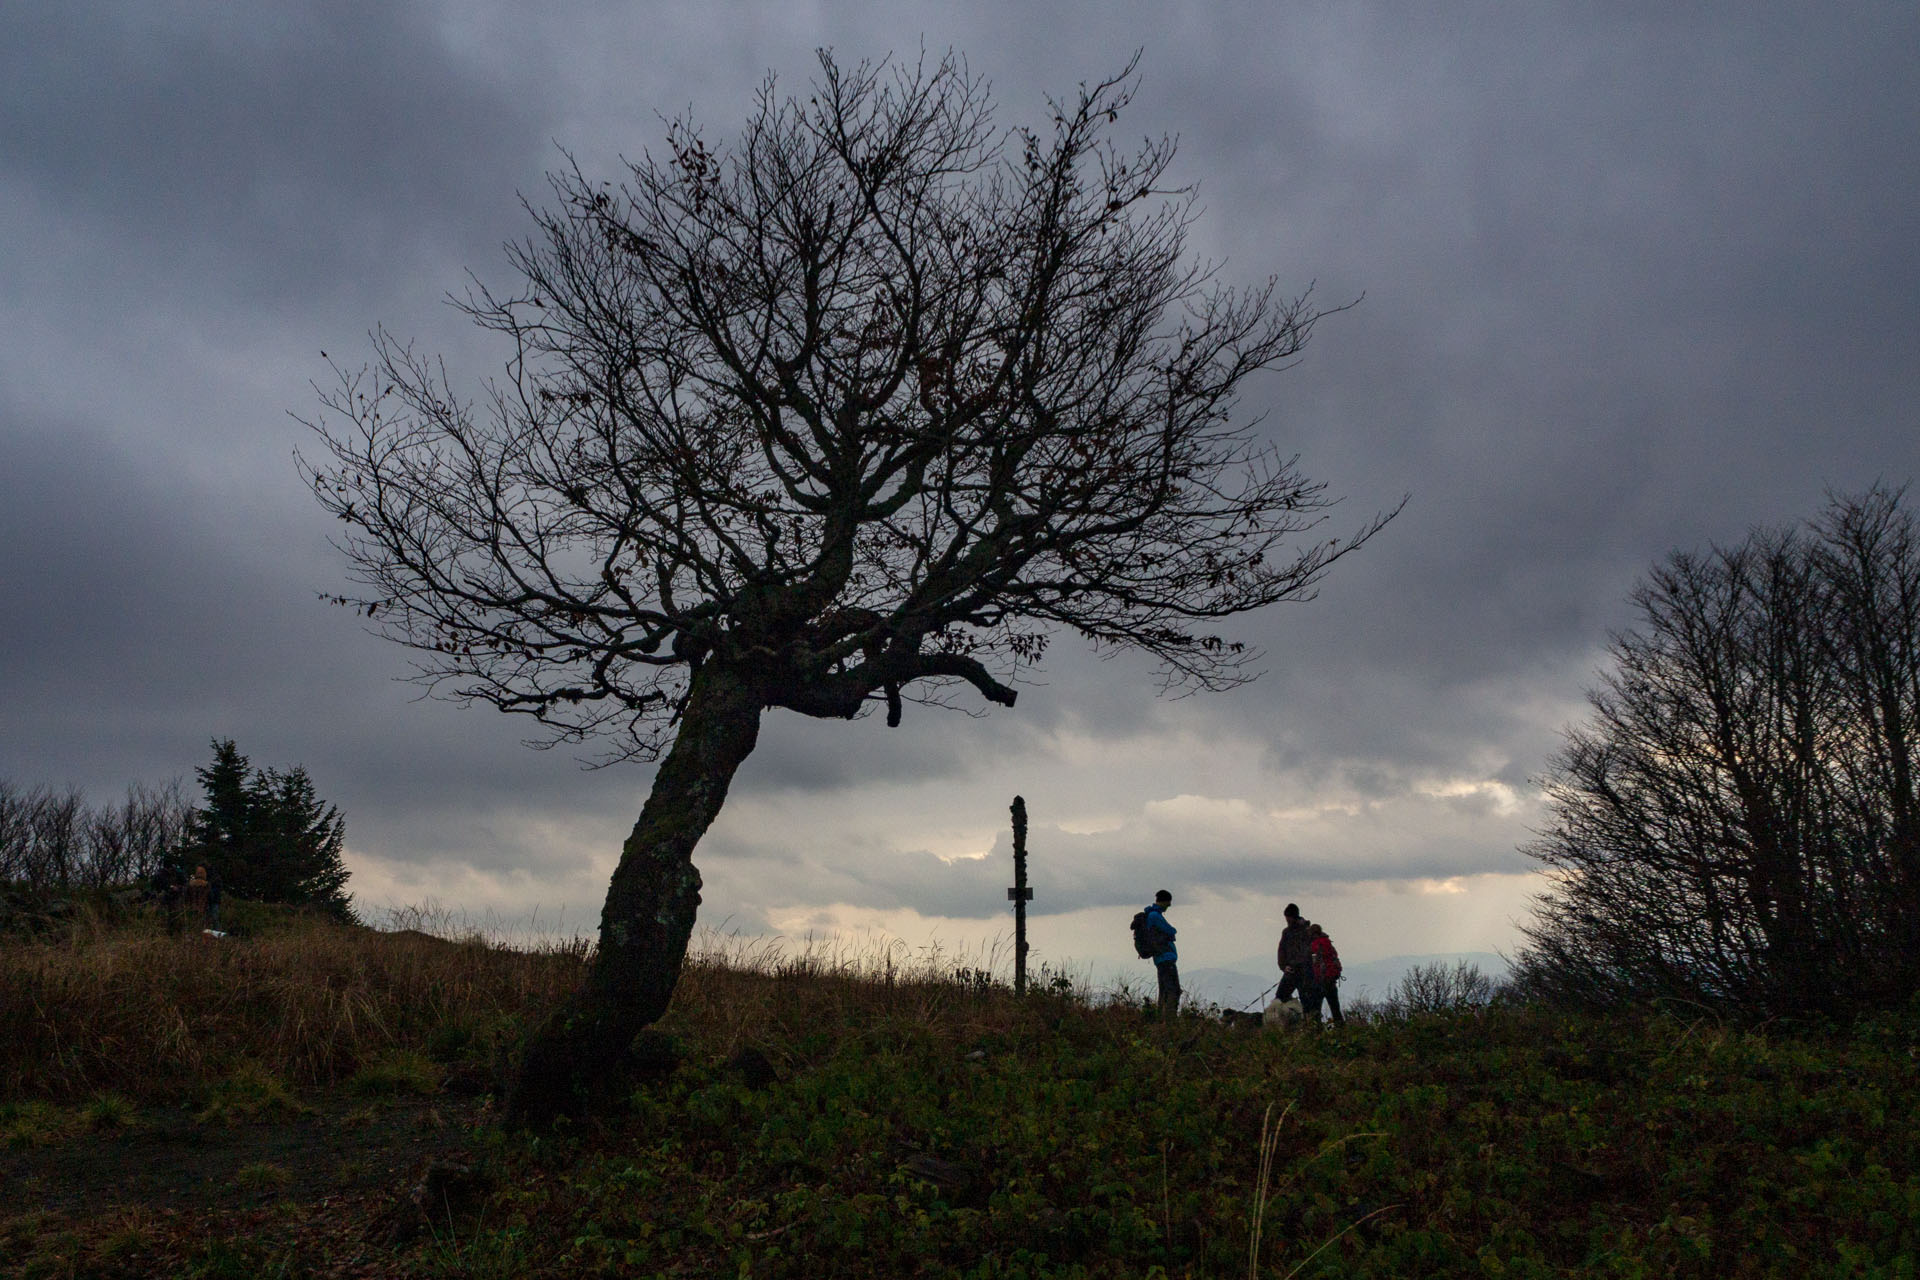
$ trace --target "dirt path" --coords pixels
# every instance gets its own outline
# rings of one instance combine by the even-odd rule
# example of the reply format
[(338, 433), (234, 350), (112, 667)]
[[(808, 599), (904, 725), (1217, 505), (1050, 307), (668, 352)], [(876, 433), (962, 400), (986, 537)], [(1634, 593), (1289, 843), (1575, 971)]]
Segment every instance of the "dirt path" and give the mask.
[(0, 1196), (10, 1213), (54, 1212), (74, 1219), (121, 1208), (237, 1210), (283, 1200), (308, 1201), (327, 1195), (397, 1188), (430, 1157), (458, 1158), (472, 1146), (472, 1129), (483, 1113), (478, 1099), (438, 1097), (349, 1104), (334, 1100), (318, 1102), (310, 1113), (227, 1122), (200, 1122), (188, 1110), (145, 1110), (121, 1131), (80, 1135), (48, 1145), (0, 1150)]

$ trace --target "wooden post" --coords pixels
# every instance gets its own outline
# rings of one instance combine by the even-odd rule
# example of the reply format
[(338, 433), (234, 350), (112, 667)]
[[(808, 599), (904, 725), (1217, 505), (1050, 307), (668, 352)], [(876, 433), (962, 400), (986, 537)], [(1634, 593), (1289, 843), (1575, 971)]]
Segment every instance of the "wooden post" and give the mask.
[(1026, 966), (1028, 947), (1026, 936), (1026, 903), (1033, 897), (1032, 890), (1027, 884), (1026, 849), (1027, 816), (1023, 797), (1015, 796), (1011, 808), (1013, 831), (1013, 852), (1015, 868), (1015, 884), (1007, 890), (1008, 898), (1014, 902), (1016, 915), (1015, 989), (1017, 995), (1023, 995), (1026, 988)]

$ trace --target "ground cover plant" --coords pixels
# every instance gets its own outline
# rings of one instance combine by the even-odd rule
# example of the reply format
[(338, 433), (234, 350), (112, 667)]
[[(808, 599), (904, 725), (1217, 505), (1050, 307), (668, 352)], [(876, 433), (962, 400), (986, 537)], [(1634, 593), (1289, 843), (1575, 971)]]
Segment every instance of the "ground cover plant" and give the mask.
[(1129, 999), (1096, 999), (1065, 977), (1021, 998), (985, 976), (991, 958), (783, 950), (713, 943), (691, 963), (669, 1016), (640, 1046), (652, 1070), (593, 1120), (532, 1136), (498, 1126), (487, 1077), (582, 962), (576, 949), (537, 952), (308, 922), (219, 946), (153, 929), (110, 930), (0, 945), (0, 1161), (9, 1191), (0, 1218), (0, 1269), (21, 1276), (905, 1276), (1912, 1276), (1920, 1244), (1919, 1018), (1900, 1014), (1849, 1029), (1742, 1028), (1669, 1011), (1606, 1020), (1520, 1005), (1383, 1017), (1315, 1034), (1253, 1031), (1197, 1015), (1162, 1023)]

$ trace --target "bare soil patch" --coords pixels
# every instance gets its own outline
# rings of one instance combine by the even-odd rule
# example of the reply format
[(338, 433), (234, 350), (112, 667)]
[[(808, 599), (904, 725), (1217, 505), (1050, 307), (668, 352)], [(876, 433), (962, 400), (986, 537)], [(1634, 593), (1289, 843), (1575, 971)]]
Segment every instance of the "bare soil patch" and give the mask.
[(0, 1181), (10, 1213), (47, 1213), (75, 1219), (130, 1208), (208, 1212), (243, 1210), (270, 1203), (312, 1201), (324, 1196), (396, 1189), (429, 1158), (458, 1159), (472, 1147), (474, 1129), (487, 1108), (483, 1099), (438, 1096), (377, 1100), (330, 1097), (309, 1100), (310, 1112), (233, 1120), (198, 1120), (192, 1108), (147, 1108), (135, 1112), (131, 1123), (118, 1130), (81, 1134), (46, 1145), (0, 1148)]

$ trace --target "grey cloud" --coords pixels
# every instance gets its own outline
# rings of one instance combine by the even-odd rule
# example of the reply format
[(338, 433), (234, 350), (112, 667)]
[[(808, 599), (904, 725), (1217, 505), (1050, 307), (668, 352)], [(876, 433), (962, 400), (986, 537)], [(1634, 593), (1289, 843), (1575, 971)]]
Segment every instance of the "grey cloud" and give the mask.
[[(1233, 797), (1164, 799), (1130, 815), (1115, 829), (1086, 835), (1036, 823), (1029, 832), (1029, 865), (1037, 913), (1058, 913), (1143, 900), (1159, 886), (1177, 892), (1285, 892), (1285, 884), (1327, 884), (1424, 877), (1436, 879), (1530, 870), (1531, 864), (1515, 851), (1532, 813), (1488, 792), (1426, 796), (1402, 786), (1394, 797), (1354, 805), (1354, 812), (1272, 813)], [(707, 881), (749, 901), (779, 900), (888, 910), (904, 908), (944, 918), (981, 918), (1002, 914), (1012, 871), (1010, 837), (1001, 834), (986, 857), (944, 859), (924, 849), (886, 847), (869, 841), (824, 843), (819, 832), (744, 831), (737, 826), (704, 841), (699, 858)]]
[[(1238, 208), (1270, 203), (1273, 218), (1226, 223), (1219, 237), (1241, 267), (1267, 264), (1280, 226), (1278, 271), (1316, 272), (1328, 297), (1369, 296), (1357, 310), (1328, 322), (1300, 367), (1271, 381), (1272, 432), (1362, 507), (1410, 488), (1414, 500), (1398, 524), (1336, 574), (1318, 605), (1259, 618), (1245, 631), (1275, 655), (1273, 675), (1234, 704), (1314, 727), (1316, 744), (1400, 751), (1426, 738), (1511, 740), (1491, 710), (1501, 682), (1585, 678), (1598, 639), (1625, 620), (1624, 591), (1645, 564), (1672, 545), (1739, 536), (1751, 522), (1785, 518), (1817, 505), (1822, 489), (1920, 469), (1909, 410), (1894, 410), (1885, 388), (1910, 380), (1898, 351), (1914, 339), (1915, 206), (1895, 193), (1912, 185), (1914, 149), (1890, 144), (1908, 110), (1894, 86), (1905, 76), (1888, 25), (1912, 29), (1893, 7), (1837, 23), (1808, 9), (1768, 26), (1693, 7), (1632, 23), (1536, 8), (1449, 10), (1434, 31), (1386, 9), (1351, 6), (1333, 52), (1377, 74), (1353, 113), (1304, 110), (1297, 90), (1245, 137), (1207, 130), (1187, 138), (1195, 169)], [(1294, 58), (1307, 81), (1330, 81), (1305, 66), (1329, 50), (1309, 32)]]
[(744, 768), (741, 784), (756, 791), (844, 791), (901, 780), (964, 776), (971, 767), (961, 740), (936, 730), (940, 722), (965, 715), (960, 711), (912, 706), (905, 712), (916, 720), (916, 733), (886, 728), (883, 714), (868, 714), (852, 721), (819, 720), (777, 711), (766, 716), (754, 755)]
[[(0, 618), (0, 668), (6, 676), (5, 734), (0, 734), (0, 778), (78, 784), (97, 796), (114, 795), (130, 782), (186, 778), (208, 758), (209, 739), (230, 736), (261, 766), (307, 765), (324, 797), (343, 805), (355, 843), (376, 832), (375, 846), (483, 856), (499, 842), (466, 842), (450, 833), (456, 816), (529, 802), (561, 808), (607, 797), (611, 788), (562, 756), (528, 753), (506, 721), (475, 732), (477, 712), (413, 701), (415, 694), (388, 678), (406, 670), (399, 654), (362, 632), (351, 616), (316, 599), (334, 569), (325, 547), (263, 530), (251, 538), (231, 537), (230, 513), (202, 489), (160, 468), (144, 468), (98, 434), (67, 424), (44, 424), (8, 407), (0, 457), (11, 495), (0, 506), (0, 560), (8, 603)], [(624, 795), (638, 812), (631, 778)]]
[(424, 253), (492, 248), (498, 236), (471, 234), (500, 220), (473, 216), (476, 205), (505, 204), (530, 175), (527, 162), (546, 144), (531, 109), (545, 69), (527, 66), (515, 81), (487, 81), (448, 55), (425, 7), (339, 2), (258, 9), (112, 4), (13, 7), (1, 32), (0, 161), (10, 180), (41, 186), (60, 216), (94, 220), (102, 240), (130, 248), (136, 269), (155, 257), (197, 274), (197, 293), (238, 287), (258, 299), (295, 303), (320, 291), (344, 289), (365, 303), (378, 278)]
[[(1825, 490), (1920, 477), (1913, 350), (1920, 349), (1920, 169), (1909, 80), (1920, 23), (1910, 5), (1571, 5), (1069, 5), (1035, 41), (1028, 6), (798, 8), (737, 1), (704, 7), (310, 4), (240, 11), (193, 4), (16, 5), (0, 16), (0, 286), (0, 417), (1, 777), (79, 783), (100, 794), (190, 771), (217, 733), (266, 763), (304, 763), (349, 816), (349, 842), (397, 865), (538, 869), (527, 894), (616, 849), (652, 777), (643, 767), (584, 773), (564, 754), (522, 751), (520, 725), (489, 710), (410, 702), (404, 656), (313, 601), (341, 572), (285, 457), (321, 346), (354, 363), (364, 329), (384, 320), (475, 376), (499, 360), (437, 301), (469, 268), (491, 281), (558, 141), (600, 170), (650, 144), (685, 105), (724, 135), (769, 65), (798, 89), (817, 43), (857, 55), (957, 47), (996, 79), (1003, 123), (1039, 119), (1042, 100), (1145, 50), (1140, 98), (1123, 131), (1181, 134), (1180, 172), (1203, 183), (1196, 249), (1228, 260), (1225, 279), (1264, 277), (1360, 307), (1327, 320), (1297, 367), (1261, 381), (1242, 408), (1345, 503), (1325, 529), (1337, 535), (1411, 491), (1403, 517), (1327, 580), (1320, 599), (1228, 626), (1267, 651), (1266, 675), (1248, 689), (1165, 708), (1135, 658), (1094, 659), (1063, 638), (1017, 707), (978, 720), (910, 707), (902, 729), (772, 716), (700, 858), (714, 909), (763, 927), (769, 909), (834, 901), (976, 918), (1005, 908), (1006, 856), (943, 863), (930, 834), (959, 802), (1023, 788), (1037, 806), (1120, 812), (1112, 836), (1075, 836), (1036, 822), (1037, 909), (1130, 901), (1166, 880), (1176, 892), (1514, 869), (1528, 777), (1542, 769), (1645, 565), (1665, 553), (1815, 510)], [(1376, 805), (1374, 820), (1320, 823), (1295, 848), (1230, 825), (1178, 832), (1143, 815), (1177, 788), (1136, 764), (1158, 748), (1179, 774), (1180, 729), (1234, 741), (1248, 764), (1215, 798), (1278, 806), (1314, 792)], [(1518, 816), (1490, 791), (1420, 796), (1433, 778), (1496, 780), (1524, 798)]]

